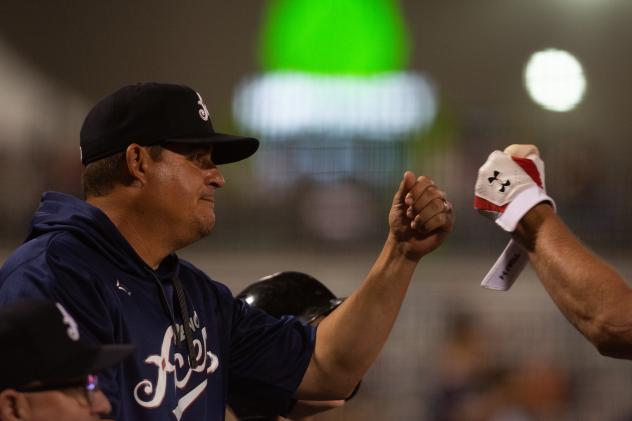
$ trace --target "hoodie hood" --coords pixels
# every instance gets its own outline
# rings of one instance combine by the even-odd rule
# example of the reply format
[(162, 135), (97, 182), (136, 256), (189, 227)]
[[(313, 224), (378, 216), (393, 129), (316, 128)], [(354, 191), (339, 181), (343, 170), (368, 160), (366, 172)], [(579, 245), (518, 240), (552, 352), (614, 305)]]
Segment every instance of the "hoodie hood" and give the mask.
[[(25, 241), (58, 231), (63, 232), (71, 232), (112, 260), (119, 267), (125, 271), (145, 275), (149, 268), (119, 231), (107, 215), (98, 208), (76, 197), (62, 193), (54, 192), (47, 192), (42, 195), (40, 205), (34, 215), (29, 233)], [(177, 271), (177, 258), (174, 253), (162, 261), (158, 272), (161, 278), (171, 278)]]

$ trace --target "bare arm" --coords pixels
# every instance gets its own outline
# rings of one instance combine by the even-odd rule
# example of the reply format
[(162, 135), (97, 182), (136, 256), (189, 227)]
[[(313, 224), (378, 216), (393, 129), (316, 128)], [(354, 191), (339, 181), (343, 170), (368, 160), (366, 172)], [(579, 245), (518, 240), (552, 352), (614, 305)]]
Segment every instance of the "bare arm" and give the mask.
[(527, 213), (520, 223), (514, 235), (517, 240), (528, 249), (531, 262), (545, 288), (564, 315), (602, 354), (618, 358), (632, 359), (632, 291), (620, 275), (606, 264), (603, 260), (588, 250), (570, 231), (549, 205), (540, 204)]
[(420, 258), (440, 245), (452, 227), (453, 217), (451, 207), (443, 201), (444, 194), (426, 177), (415, 178), (414, 174), (407, 172), (394, 199), (389, 217), (390, 231), (383, 249), (360, 288), (354, 293), (335, 311), (323, 320), (318, 328), (315, 350), (309, 366), (296, 394), (298, 399), (343, 399), (350, 394), (379, 354), (391, 330), (399, 311), (414, 271)]

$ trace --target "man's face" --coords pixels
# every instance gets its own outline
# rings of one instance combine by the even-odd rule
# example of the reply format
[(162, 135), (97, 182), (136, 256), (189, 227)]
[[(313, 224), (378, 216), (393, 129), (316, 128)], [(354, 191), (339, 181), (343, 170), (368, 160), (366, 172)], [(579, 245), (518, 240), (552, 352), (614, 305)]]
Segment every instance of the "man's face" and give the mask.
[(89, 401), (85, 392), (81, 387), (60, 390), (40, 392), (25, 393), (29, 409), (29, 417), (25, 420), (32, 421), (87, 421), (98, 420), (110, 413), (111, 407), (108, 400), (100, 390), (92, 391)]
[(61, 382), (64, 384), (34, 384), (18, 389), (6, 389), (0, 392), (0, 421), (10, 420), (15, 421), (83, 421), (98, 420), (107, 415), (111, 412), (111, 407), (107, 398), (98, 387), (98, 380), (96, 376), (88, 375), (88, 376)]
[(161, 158), (155, 162), (148, 187), (150, 193), (147, 199), (151, 201), (151, 208), (157, 211), (161, 229), (169, 230), (178, 248), (183, 247), (209, 234), (215, 223), (214, 203), (215, 197), (215, 190), (223, 186), (225, 182), (221, 173), (212, 160), (212, 146), (208, 145), (182, 144), (168, 144), (163, 147)]

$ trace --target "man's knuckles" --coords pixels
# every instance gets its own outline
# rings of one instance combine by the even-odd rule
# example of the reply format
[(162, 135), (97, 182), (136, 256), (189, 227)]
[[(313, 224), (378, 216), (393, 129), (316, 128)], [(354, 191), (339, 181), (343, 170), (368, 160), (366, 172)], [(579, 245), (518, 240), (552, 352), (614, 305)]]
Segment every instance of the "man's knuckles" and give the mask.
[(540, 156), (539, 150), (536, 145), (528, 144), (513, 144), (508, 146), (504, 149), (504, 153), (510, 156), (520, 157), (521, 158), (525, 158), (531, 155)]

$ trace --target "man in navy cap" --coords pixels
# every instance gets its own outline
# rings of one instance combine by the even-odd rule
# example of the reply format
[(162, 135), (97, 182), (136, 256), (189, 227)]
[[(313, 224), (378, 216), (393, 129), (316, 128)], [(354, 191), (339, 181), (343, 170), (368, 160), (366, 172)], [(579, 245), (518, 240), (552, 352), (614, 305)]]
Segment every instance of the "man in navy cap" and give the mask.
[(133, 343), (138, 349), (121, 369), (110, 369), (102, 375), (101, 387), (110, 400), (116, 420), (223, 420), (229, 383), (245, 394), (259, 397), (261, 414), (287, 414), (294, 398), (318, 400), (343, 399), (350, 394), (379, 353), (391, 329), (419, 259), (439, 246), (452, 228), (452, 207), (430, 179), (406, 172), (395, 195), (389, 217), (389, 233), (384, 248), (360, 288), (316, 329), (294, 320), (278, 320), (253, 310), (242, 301), (234, 299), (226, 286), (214, 281), (194, 266), (178, 258), (175, 252), (209, 234), (215, 223), (215, 191), (226, 183), (218, 166), (241, 160), (253, 154), (259, 145), (257, 139), (215, 133), (202, 97), (190, 87), (157, 83), (144, 83), (123, 87), (96, 104), (84, 120), (80, 138), (86, 201), (58, 193), (45, 193), (26, 242), (10, 256), (0, 271), (0, 304), (25, 296), (43, 296), (63, 303), (76, 316), (81, 332), (96, 343)]
[(43, 300), (25, 299), (0, 309), (0, 406), (0, 421), (51, 421), (55, 420), (74, 421), (98, 420), (102, 416), (109, 415), (111, 408), (107, 399), (99, 388), (97, 372), (114, 365), (129, 355), (134, 350), (132, 345), (112, 345), (90, 346), (83, 343), (75, 321), (62, 305)]

